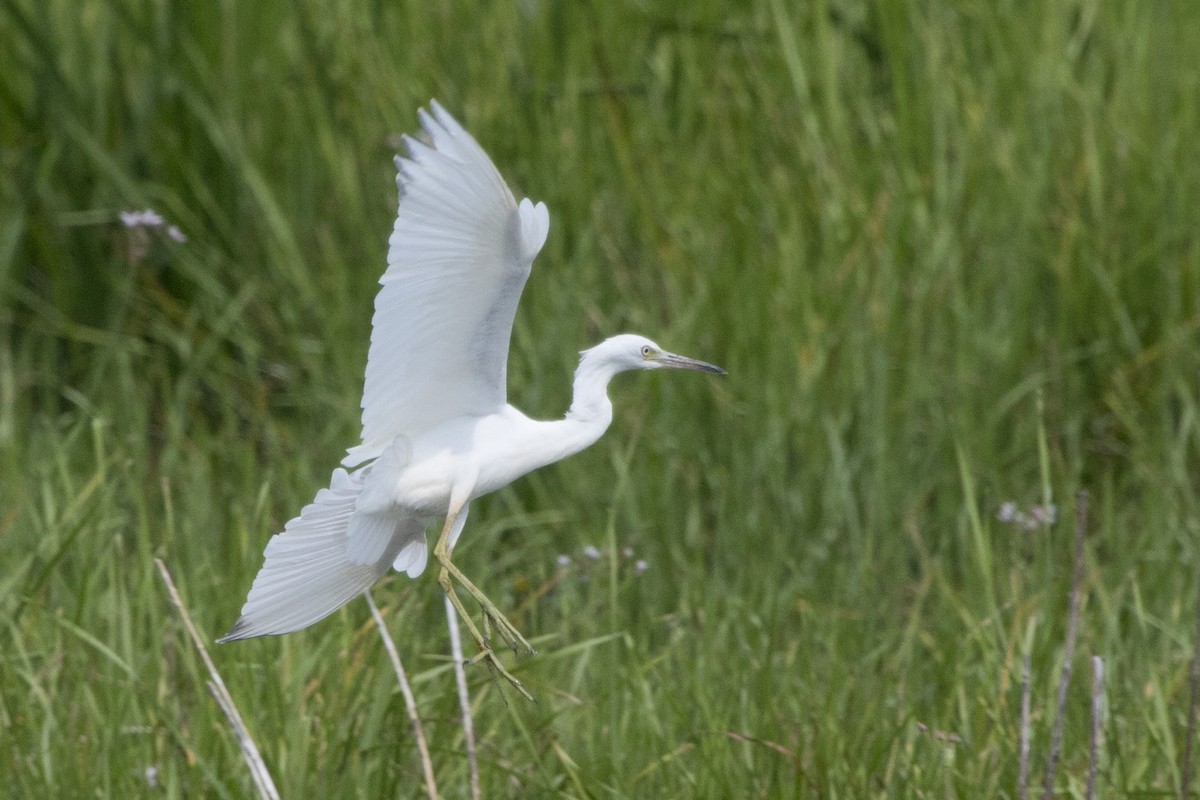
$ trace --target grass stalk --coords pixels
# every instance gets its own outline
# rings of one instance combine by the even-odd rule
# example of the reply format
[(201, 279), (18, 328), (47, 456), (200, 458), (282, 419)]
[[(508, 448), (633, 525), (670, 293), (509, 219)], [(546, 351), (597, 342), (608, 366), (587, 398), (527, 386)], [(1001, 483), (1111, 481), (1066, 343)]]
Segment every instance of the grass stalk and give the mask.
[(1031, 656), (1027, 646), (1023, 659), (1021, 678), (1021, 704), (1019, 730), (1017, 793), (1018, 800), (1028, 800), (1030, 733), (1031, 666)]
[(166, 586), (171, 602), (178, 612), (190, 637), (210, 676), (208, 687), (232, 728), (259, 794), (265, 800), (280, 800), (280, 796), (267, 767), (232, 698), (213, 662), (201, 637), (180, 597), (166, 564), (162, 559), (156, 558), (155, 563)]
[(1190, 695), (1187, 717), (1185, 743), (1180, 773), (1180, 799), (1185, 800), (1189, 797), (1195, 737), (1198, 704), (1200, 704), (1200, 576), (1198, 576), (1195, 615), (1194, 646), (1189, 675)]
[(1062, 668), (1057, 693), (1055, 712), (1043, 785), (1043, 800), (1052, 800), (1054, 783), (1061, 747), (1067, 693), (1072, 673), (1072, 664), (1078, 627), (1082, 573), (1084, 539), (1087, 525), (1088, 497), (1086, 490), (1080, 490), (1076, 496), (1076, 519), (1073, 562), (1069, 604), (1067, 632), (1065, 641)]
[(426, 785), (426, 790), (430, 800), (438, 800), (439, 797), (430, 754), (411, 686), (399, 655), (398, 649), (369, 590), (363, 593), (374, 621), (380, 633), (383, 643), (398, 679), (406, 710), (413, 728)]
[(1101, 657), (1093, 655), (1092, 659), (1091, 720), (1089, 743), (1089, 757), (1085, 796), (1087, 800), (1095, 800), (1095, 786), (1098, 767), (1102, 732), (1103, 698), (1103, 662)]
[(482, 794), (480, 782), (473, 720), (468, 685), (465, 672), (465, 663), (457, 614), (448, 596), (443, 596), (453, 665), (461, 716), (465, 750), (468, 762), (471, 797), (475, 800), (480, 800)]

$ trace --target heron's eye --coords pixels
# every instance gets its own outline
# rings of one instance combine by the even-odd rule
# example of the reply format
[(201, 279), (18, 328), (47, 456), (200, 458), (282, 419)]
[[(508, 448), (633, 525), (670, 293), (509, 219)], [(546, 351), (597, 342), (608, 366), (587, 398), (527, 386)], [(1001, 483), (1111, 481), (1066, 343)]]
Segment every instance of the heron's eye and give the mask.
[(644, 358), (649, 358), (653, 351), (651, 347), (645, 344), (641, 349), (641, 353)]

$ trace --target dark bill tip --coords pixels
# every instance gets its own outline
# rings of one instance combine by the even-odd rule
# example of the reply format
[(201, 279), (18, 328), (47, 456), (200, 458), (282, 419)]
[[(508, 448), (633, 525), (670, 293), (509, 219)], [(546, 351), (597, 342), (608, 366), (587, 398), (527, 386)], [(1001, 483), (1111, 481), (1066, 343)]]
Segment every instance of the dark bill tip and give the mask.
[(663, 365), (670, 368), (704, 372), (721, 375), (727, 375), (726, 370), (713, 364), (673, 354), (664, 354), (662, 358)]

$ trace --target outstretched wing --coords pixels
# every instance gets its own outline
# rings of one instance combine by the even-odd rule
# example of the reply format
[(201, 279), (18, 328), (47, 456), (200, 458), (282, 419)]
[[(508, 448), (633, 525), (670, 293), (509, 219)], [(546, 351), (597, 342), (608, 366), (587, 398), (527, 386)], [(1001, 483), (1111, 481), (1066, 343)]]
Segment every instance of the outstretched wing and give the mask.
[(376, 302), (362, 405), (362, 445), (351, 449), (343, 464), (353, 466), (378, 455), (399, 434), (415, 435), (451, 418), (491, 413), (506, 403), (506, 362), (515, 310), (533, 260), (545, 242), (550, 222), (545, 204), (524, 199), (519, 205), (483, 149), (435, 100), (431, 115), (422, 110), (418, 114), (430, 145), (405, 136), (408, 156), (396, 158), (400, 196), (396, 223), (389, 242), (388, 264)]
[(287, 523), (283, 532), (272, 537), (265, 549), (265, 562), (255, 579), (237, 622), (220, 642), (292, 632), (307, 627), (337, 610), (367, 589), (391, 567), (415, 577), (425, 568), (427, 550), (424, 518), (400, 512), (370, 521), (369, 530), (361, 531), (357, 544), (349, 539), (348, 528), (363, 488), (363, 473), (347, 474), (345, 470), (335, 469), (328, 489), (319, 490), (314, 501), (303, 508), (300, 515)]

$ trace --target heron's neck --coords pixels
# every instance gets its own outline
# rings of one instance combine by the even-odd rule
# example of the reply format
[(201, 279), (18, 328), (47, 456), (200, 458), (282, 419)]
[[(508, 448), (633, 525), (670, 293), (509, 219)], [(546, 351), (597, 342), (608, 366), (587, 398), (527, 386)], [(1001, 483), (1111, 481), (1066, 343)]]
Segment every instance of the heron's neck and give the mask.
[(601, 434), (612, 421), (612, 405), (607, 395), (607, 385), (615, 373), (610, 364), (595, 362), (585, 357), (575, 372), (572, 403), (566, 415), (566, 419), (597, 427)]
[(614, 372), (611, 368), (584, 357), (575, 374), (572, 405), (563, 419), (535, 423), (529, 429), (534, 433), (524, 445), (526, 451), (525, 466), (529, 469), (561, 460), (586, 448), (600, 438), (612, 421), (612, 406), (607, 396), (606, 387)]

